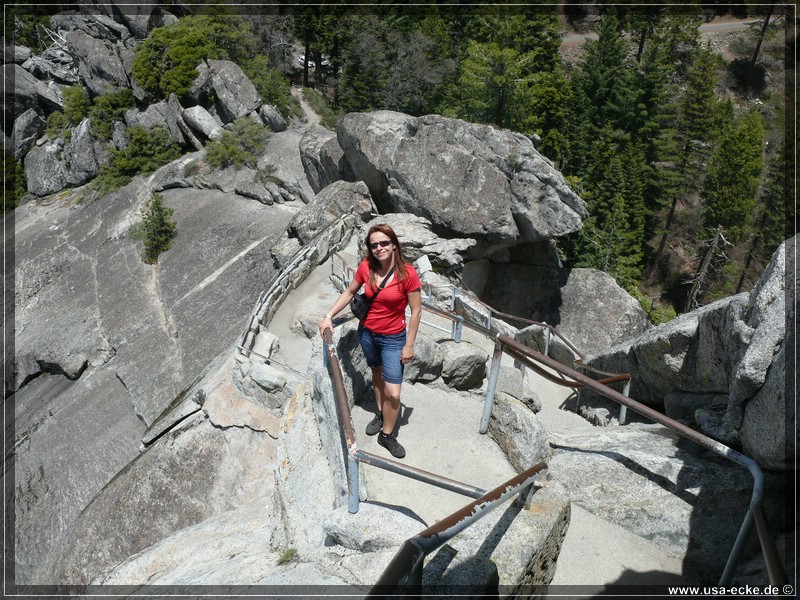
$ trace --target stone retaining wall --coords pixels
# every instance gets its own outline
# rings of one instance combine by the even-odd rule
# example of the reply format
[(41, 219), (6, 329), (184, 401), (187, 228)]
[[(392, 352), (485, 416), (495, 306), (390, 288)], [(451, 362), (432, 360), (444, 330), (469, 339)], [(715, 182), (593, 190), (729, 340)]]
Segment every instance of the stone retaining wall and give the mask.
[(274, 337), (266, 331), (272, 318), (288, 295), (301, 284), (316, 267), (324, 262), (334, 253), (346, 247), (359, 222), (355, 215), (345, 213), (294, 254), (273, 280), (268, 289), (260, 294), (235, 350), (235, 366), (232, 376), (234, 384), (244, 393), (273, 412), (279, 413), (285, 401), (292, 397), (294, 391), (280, 370), (269, 365), (274, 345), (269, 338)]

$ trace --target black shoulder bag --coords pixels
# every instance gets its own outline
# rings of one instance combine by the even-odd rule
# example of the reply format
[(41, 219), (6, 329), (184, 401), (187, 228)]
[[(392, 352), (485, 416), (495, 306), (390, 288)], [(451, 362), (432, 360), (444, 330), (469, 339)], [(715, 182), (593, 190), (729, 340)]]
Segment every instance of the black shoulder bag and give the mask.
[(350, 304), (350, 309), (353, 314), (360, 321), (364, 321), (370, 308), (372, 303), (375, 299), (395, 270), (395, 266), (391, 268), (371, 298), (368, 298), (365, 293), (357, 294), (352, 297)]

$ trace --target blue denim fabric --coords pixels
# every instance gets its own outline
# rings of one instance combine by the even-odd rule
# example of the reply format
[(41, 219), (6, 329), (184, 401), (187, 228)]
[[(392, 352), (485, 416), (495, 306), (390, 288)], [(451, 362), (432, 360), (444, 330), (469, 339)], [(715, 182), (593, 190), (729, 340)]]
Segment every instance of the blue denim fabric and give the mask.
[(403, 378), (404, 366), (401, 361), (401, 353), (406, 341), (406, 332), (386, 335), (373, 332), (362, 325), (358, 329), (359, 340), (369, 366), (373, 368), (382, 366), (382, 377), (385, 382), (396, 384), (402, 384)]

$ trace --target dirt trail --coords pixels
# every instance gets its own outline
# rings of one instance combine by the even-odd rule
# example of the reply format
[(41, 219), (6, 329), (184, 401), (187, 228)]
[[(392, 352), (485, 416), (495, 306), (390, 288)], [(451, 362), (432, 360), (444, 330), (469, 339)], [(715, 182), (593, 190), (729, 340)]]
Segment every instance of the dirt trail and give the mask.
[(291, 89), (291, 95), (297, 99), (303, 111), (308, 127), (321, 122), (321, 117), (316, 113), (305, 99), (302, 89), (292, 86)]

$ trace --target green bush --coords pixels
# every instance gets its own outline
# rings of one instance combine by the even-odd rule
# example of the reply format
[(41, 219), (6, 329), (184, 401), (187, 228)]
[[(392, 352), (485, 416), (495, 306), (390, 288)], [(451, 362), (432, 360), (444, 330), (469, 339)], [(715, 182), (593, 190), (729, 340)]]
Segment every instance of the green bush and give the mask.
[(211, 16), (187, 16), (173, 24), (154, 29), (143, 43), (138, 48), (131, 68), (132, 76), (139, 86), (160, 98), (166, 98), (173, 92), (180, 98), (184, 98), (197, 76), (197, 66), (207, 59), (228, 59), (240, 64), (253, 55), (254, 39), (247, 24), (239, 17)]
[(299, 107), (291, 95), (290, 90), (291, 85), (288, 79), (275, 69), (270, 68), (268, 57), (260, 55), (242, 64), (242, 70), (254, 85), (264, 103), (274, 106), (285, 118), (292, 116)]
[(27, 191), (27, 184), (25, 172), (21, 163), (10, 150), (4, 147), (4, 167), (3, 171), (4, 191), (3, 212), (4, 214), (12, 211), (18, 206), (20, 201)]
[(68, 130), (76, 126), (89, 115), (90, 100), (86, 90), (80, 85), (61, 88), (64, 105), (63, 111), (56, 111), (50, 114), (47, 119), (46, 131), (49, 137), (55, 138), (62, 134), (66, 134), (68, 142), (69, 138)]
[(328, 128), (335, 130), (338, 123), (345, 115), (344, 111), (335, 109), (325, 97), (317, 91), (309, 88), (303, 88), (303, 94), (305, 99), (314, 111), (321, 116), (323, 125)]
[(163, 205), (163, 197), (157, 193), (152, 193), (150, 200), (145, 203), (141, 209), (142, 221), (131, 226), (129, 233), (132, 238), (142, 240), (144, 247), (141, 256), (144, 263), (155, 264), (158, 260), (159, 255), (169, 249), (176, 234), (176, 225), (172, 217), (174, 210)]
[(112, 123), (115, 121), (122, 121), (126, 110), (135, 106), (135, 101), (131, 89), (124, 89), (117, 92), (102, 95), (97, 97), (88, 111), (88, 115), (90, 120), (90, 125), (93, 136), (96, 140), (110, 140), (112, 136)]
[(119, 150), (112, 150), (109, 162), (100, 168), (100, 175), (97, 179), (97, 188), (101, 195), (109, 193), (128, 183), (136, 175), (140, 173), (149, 173), (181, 156), (181, 152), (177, 143), (171, 139), (166, 128), (158, 127), (147, 129), (140, 126), (136, 126), (126, 129), (130, 140), (127, 148)]
[(675, 310), (671, 305), (663, 306), (657, 303), (637, 289), (629, 289), (628, 292), (639, 302), (652, 324), (659, 325), (667, 322), (675, 318), (677, 314)]
[(243, 117), (235, 121), (231, 130), (224, 131), (219, 139), (209, 143), (206, 147), (206, 159), (210, 165), (219, 168), (224, 168), (232, 166), (238, 169), (245, 167), (256, 168), (259, 157), (264, 153), (271, 132), (248, 117)]

